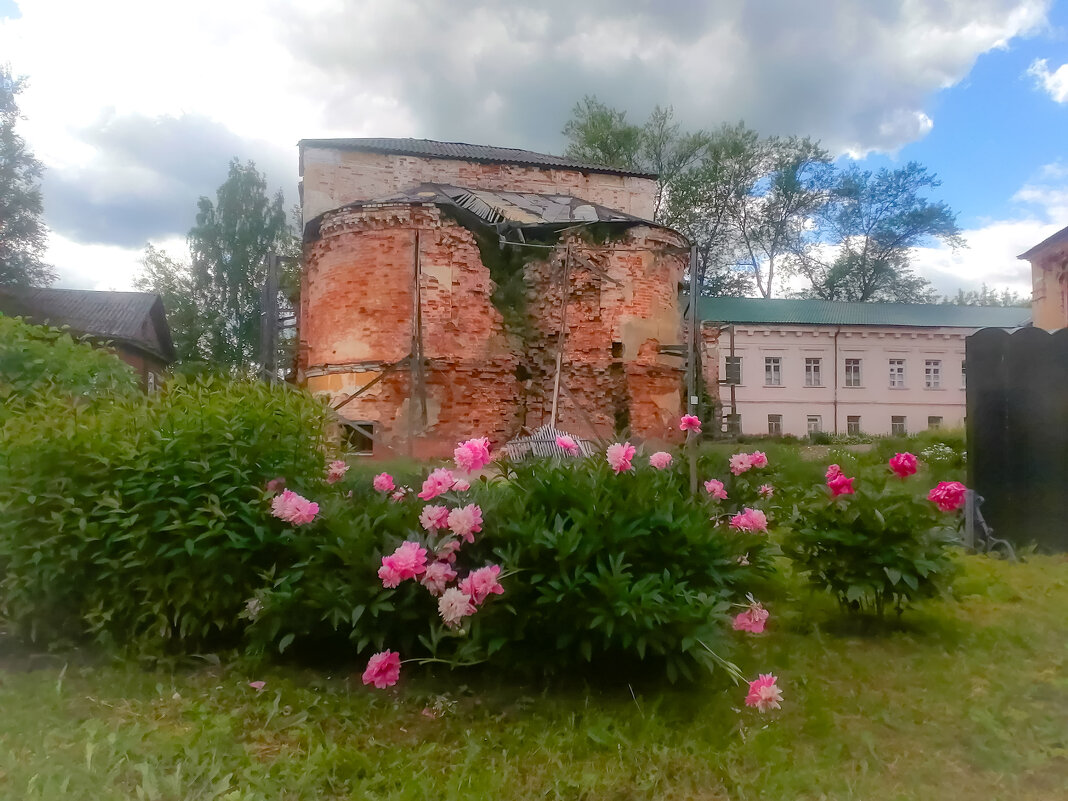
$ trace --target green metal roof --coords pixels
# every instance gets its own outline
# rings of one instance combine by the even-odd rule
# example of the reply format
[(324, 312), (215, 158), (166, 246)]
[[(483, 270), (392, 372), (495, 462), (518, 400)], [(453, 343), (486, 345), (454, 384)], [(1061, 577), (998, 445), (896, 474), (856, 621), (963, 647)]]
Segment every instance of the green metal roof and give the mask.
[(727, 323), (818, 325), (850, 325), (981, 328), (985, 327), (1014, 328), (1031, 325), (1031, 312), (1029, 308), (964, 306), (944, 304), (867, 303), (818, 300), (718, 297), (699, 299), (697, 311), (703, 321)]

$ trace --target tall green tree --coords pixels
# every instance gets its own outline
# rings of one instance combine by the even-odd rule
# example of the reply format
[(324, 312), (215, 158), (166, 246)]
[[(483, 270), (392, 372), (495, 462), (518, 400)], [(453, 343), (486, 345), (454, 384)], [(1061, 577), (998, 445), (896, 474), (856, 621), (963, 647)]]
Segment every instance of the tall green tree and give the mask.
[(1029, 307), (1032, 299), (1028, 296), (1021, 295), (1008, 287), (1003, 288), (1000, 292), (994, 288), (988, 287), (984, 282), (980, 289), (967, 291), (961, 288), (955, 296), (943, 296), (941, 303), (950, 305), (973, 306), (1013, 307)]
[[(300, 249), (293, 229), (287, 221), (282, 193), (268, 195), (266, 181), (251, 161), (243, 164), (235, 158), (230, 164), (227, 180), (218, 188), (215, 201), (201, 196), (195, 223), (188, 236), (190, 255), (188, 263), (148, 246), (137, 282), (139, 289), (160, 293), (167, 311), (180, 361), (184, 363), (203, 362), (213, 367), (246, 374), (256, 368), (259, 357), (262, 291), (266, 277), (267, 252), (296, 256)], [(284, 300), (292, 291), (296, 267), (290, 263), (281, 275), (280, 290)]]
[(43, 207), (40, 186), (42, 166), (27, 147), (25, 141), (15, 130), (16, 123), (21, 117), (16, 97), (25, 85), (24, 79), (14, 77), (8, 66), (0, 65), (0, 286), (46, 286), (57, 278), (52, 267), (43, 261), (46, 244), (47, 230), (42, 220)]
[(943, 202), (929, 200), (924, 196), (927, 190), (940, 187), (940, 180), (916, 162), (910, 162), (894, 171), (884, 168), (875, 173), (852, 166), (839, 175), (828, 202), (819, 215), (818, 224), (806, 238), (809, 247), (795, 251), (794, 270), (810, 282), (802, 295), (830, 300), (857, 301), (934, 302), (937, 298), (929, 283), (912, 270), (911, 257), (913, 248), (938, 240), (955, 248), (964, 246), (954, 212)]
[(192, 277), (205, 325), (205, 349), (210, 363), (243, 371), (252, 368), (256, 362), (260, 331), (261, 289), (266, 279), (266, 257), (269, 251), (280, 251), (291, 247), (293, 233), (286, 218), (281, 190), (272, 198), (268, 195), (266, 181), (251, 161), (243, 165), (235, 158), (230, 164), (227, 180), (218, 189), (215, 203), (206, 197), (200, 197), (195, 224), (188, 236), (192, 266)]

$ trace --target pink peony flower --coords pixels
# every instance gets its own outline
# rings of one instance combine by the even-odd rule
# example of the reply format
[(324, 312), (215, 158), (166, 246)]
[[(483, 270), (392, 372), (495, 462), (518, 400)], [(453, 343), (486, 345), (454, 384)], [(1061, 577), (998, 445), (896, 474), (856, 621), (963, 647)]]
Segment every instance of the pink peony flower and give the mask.
[(703, 483), (707, 493), (717, 500), (726, 500), (728, 496), (724, 486), (723, 482), (715, 479), (711, 479)]
[(407, 487), (400, 487), (390, 495), (390, 499), (394, 502), (401, 502), (406, 496), (406, 495), (412, 492), (411, 488)]
[(470, 597), (460, 589), (454, 587), (445, 590), (439, 600), (438, 609), (445, 625), (451, 628), (457, 627), (465, 616), (474, 614), (477, 610)]
[(733, 629), (737, 631), (743, 631), (758, 634), (764, 631), (769, 612), (758, 602), (753, 601), (747, 610), (737, 615), (733, 621)]
[(941, 482), (928, 493), (928, 499), (937, 505), (940, 510), (948, 512), (961, 508), (965, 503), (967, 488), (962, 483), (954, 481), (952, 482)]
[(771, 674), (761, 674), (758, 679), (750, 683), (748, 692), (745, 702), (747, 706), (755, 706), (762, 713), (772, 708), (779, 709), (782, 698), (781, 690), (776, 685), (777, 678)]
[(837, 474), (827, 480), (827, 485), (831, 491), (831, 497), (835, 498), (841, 495), (846, 495), (855, 494), (853, 486), (854, 478), (845, 476), (840, 470)]
[(673, 463), (673, 458), (671, 454), (666, 452), (661, 451), (653, 454), (649, 457), (649, 464), (654, 468), (660, 470), (668, 468)]
[(889, 467), (902, 479), (917, 472), (917, 456), (907, 452), (905, 453), (897, 453), (889, 461)]
[(326, 483), (333, 484), (341, 481), (349, 469), (349, 466), (342, 460), (333, 460), (327, 467)]
[(393, 554), (382, 558), (382, 566), (377, 573), (386, 588), (396, 587), (402, 581), (423, 574), (426, 569), (427, 550), (420, 546), (418, 542), (408, 541), (398, 547)]
[(264, 688), (267, 682), (261, 680), (247, 682), (248, 686), (260, 693)]
[(439, 468), (432, 471), (426, 479), (418, 496), (420, 499), (428, 501), (450, 490), (455, 482), (454, 475), (447, 469), (443, 468)]
[(276, 478), (269, 480), (266, 485), (266, 491), (269, 493), (278, 493), (285, 489), (286, 479), (283, 477), (276, 477)]
[(774, 493), (774, 487), (769, 484), (761, 484), (758, 490), (759, 495), (765, 498), (769, 498), (773, 497)]
[(760, 451), (755, 451), (749, 455), (752, 467), (757, 468), (767, 467), (768, 463), (768, 459), (765, 453)]
[(390, 492), (396, 489), (393, 477), (389, 474), (384, 472), (375, 476), (373, 480), (373, 489), (380, 492)]
[(475, 605), (481, 605), (490, 594), (503, 594), (504, 590), (497, 578), (500, 572), (500, 567), (496, 565), (490, 565), (474, 571), (458, 584), (459, 589), (469, 596)]
[(400, 664), (399, 653), (387, 650), (373, 655), (369, 660), (367, 667), (362, 676), (362, 681), (364, 685), (374, 684), (375, 688), (382, 689), (394, 685), (399, 680)]
[(294, 525), (303, 525), (313, 521), (319, 510), (318, 504), (311, 502), (299, 495), (289, 490), (285, 490), (272, 500), (272, 514), (276, 517)]
[(829, 481), (842, 473), (842, 472), (838, 464), (831, 464), (828, 468), (825, 474), (826, 479)]
[(489, 438), (484, 437), (476, 439), (472, 439), (459, 444), (454, 451), (454, 459), (458, 468), (468, 473), (480, 469), (491, 462)]
[(451, 564), (456, 561), (456, 555), (461, 546), (458, 540), (448, 539), (438, 546), (435, 555), (435, 559)]
[(458, 537), (470, 543), (474, 542), (474, 534), (481, 531), (483, 522), (481, 510), (478, 505), (471, 504), (464, 507), (454, 509), (448, 513), (447, 523), (450, 530)]
[(679, 430), (684, 431), (692, 431), (696, 434), (701, 433), (701, 422), (697, 416), (688, 414), (682, 416), (679, 423)]
[(556, 446), (569, 455), (576, 455), (579, 453), (580, 449), (574, 438), (568, 435), (561, 435), (556, 437)]
[(427, 588), (432, 596), (439, 596), (446, 590), (446, 585), (457, 577), (457, 573), (448, 562), (436, 561), (427, 565), (426, 572), (419, 581), (423, 586)]
[(750, 470), (753, 466), (750, 454), (744, 453), (739, 453), (731, 456), (729, 460), (730, 471), (733, 475), (737, 476)]
[(636, 452), (636, 448), (628, 442), (621, 444), (617, 443), (608, 447), (606, 451), (606, 457), (608, 462), (617, 474), (629, 471), (633, 469), (632, 460)]
[(420, 523), (425, 530), (431, 533), (448, 527), (449, 511), (447, 507), (440, 505), (426, 505), (420, 515)]
[(764, 512), (757, 509), (745, 508), (743, 512), (735, 515), (731, 519), (729, 523), (730, 527), (740, 531), (753, 532), (767, 532), (767, 518)]
[(453, 484), (451, 490), (457, 492), (465, 492), (469, 490), (471, 486), (470, 482), (465, 479), (456, 479)]

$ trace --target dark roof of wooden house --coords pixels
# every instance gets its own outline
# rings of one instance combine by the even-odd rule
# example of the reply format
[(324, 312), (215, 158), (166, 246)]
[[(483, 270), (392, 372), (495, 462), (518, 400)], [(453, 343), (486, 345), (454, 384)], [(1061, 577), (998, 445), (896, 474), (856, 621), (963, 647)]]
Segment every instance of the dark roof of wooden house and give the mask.
[(12, 316), (20, 316), (35, 324), (69, 328), (73, 333), (128, 346), (168, 363), (175, 360), (175, 351), (162, 302), (158, 294), (143, 292), (127, 292), (42, 288), (22, 288), (0, 287), (0, 312)]

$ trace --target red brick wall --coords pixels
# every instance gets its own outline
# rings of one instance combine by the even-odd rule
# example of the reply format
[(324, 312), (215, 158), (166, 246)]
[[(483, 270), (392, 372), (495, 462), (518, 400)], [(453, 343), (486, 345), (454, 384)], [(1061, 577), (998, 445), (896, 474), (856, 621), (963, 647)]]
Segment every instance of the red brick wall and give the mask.
[(506, 191), (568, 194), (650, 220), (654, 211), (656, 181), (647, 178), (503, 164), (487, 164), (468, 161), (364, 152), (331, 148), (305, 147), (303, 151), (303, 211), (305, 222), (325, 212), (356, 201), (384, 198), (421, 183), (445, 183), (476, 189)]
[[(649, 225), (632, 228), (616, 241), (597, 246), (573, 236), (526, 267), (528, 330), (524, 337), (508, 332), (490, 297), (494, 287), (471, 232), (429, 207), (405, 207), (340, 212), (325, 219), (319, 239), (306, 247), (302, 294), (300, 376), (312, 391), (328, 394), (335, 405), (379, 374), (383, 365), (403, 358), (411, 348), (416, 232), (419, 238), (420, 282), (428, 425), (411, 448), (416, 455), (447, 455), (458, 440), (484, 435), (500, 446), (524, 427), (534, 428), (549, 422), (561, 308), (560, 267), (569, 249), (595, 263), (597, 270), (572, 262), (558, 426), (586, 436), (610, 437), (618, 422), (627, 421), (636, 436), (658, 439), (673, 436), (681, 405), (682, 359), (658, 354), (658, 345), (681, 342), (677, 291), (685, 253), (676, 234)], [(341, 410), (348, 419), (377, 422), (380, 442), (375, 453), (408, 450), (410, 370), (397, 370)]]

